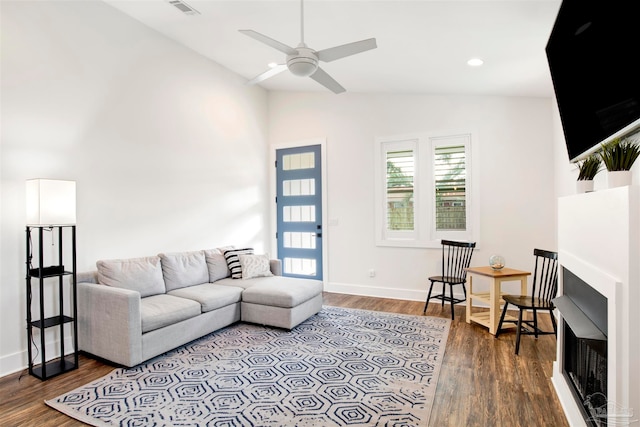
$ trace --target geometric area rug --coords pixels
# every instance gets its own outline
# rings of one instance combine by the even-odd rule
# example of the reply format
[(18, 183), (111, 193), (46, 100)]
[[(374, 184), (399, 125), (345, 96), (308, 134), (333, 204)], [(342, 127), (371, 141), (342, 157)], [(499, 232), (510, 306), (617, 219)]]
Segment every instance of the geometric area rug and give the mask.
[(102, 378), (45, 402), (51, 407), (71, 417), (93, 426), (196, 426), (427, 426), (449, 331), (450, 319), (387, 313), (325, 306), (320, 312), (290, 331), (250, 324), (238, 323), (219, 330), (132, 368), (117, 368)]

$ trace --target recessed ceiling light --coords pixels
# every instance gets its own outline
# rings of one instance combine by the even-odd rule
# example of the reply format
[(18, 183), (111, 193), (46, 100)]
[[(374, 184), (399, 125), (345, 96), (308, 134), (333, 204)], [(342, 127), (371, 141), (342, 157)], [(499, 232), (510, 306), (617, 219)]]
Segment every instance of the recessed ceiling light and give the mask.
[(274, 68), (279, 65), (275, 62), (272, 62), (268, 64), (268, 67), (270, 68)]
[(480, 66), (483, 64), (483, 60), (479, 58), (473, 58), (469, 60), (468, 59), (467, 64), (470, 66)]

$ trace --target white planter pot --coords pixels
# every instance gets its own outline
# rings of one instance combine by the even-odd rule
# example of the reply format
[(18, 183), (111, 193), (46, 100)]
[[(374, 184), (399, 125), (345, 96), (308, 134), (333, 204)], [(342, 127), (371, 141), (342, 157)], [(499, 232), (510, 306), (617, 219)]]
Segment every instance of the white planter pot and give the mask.
[(594, 184), (593, 180), (577, 180), (576, 186), (577, 188), (577, 192), (578, 194), (583, 193), (592, 192), (594, 188)]
[(607, 174), (608, 188), (612, 188), (624, 186), (631, 185), (632, 175), (630, 169), (625, 171), (608, 171)]

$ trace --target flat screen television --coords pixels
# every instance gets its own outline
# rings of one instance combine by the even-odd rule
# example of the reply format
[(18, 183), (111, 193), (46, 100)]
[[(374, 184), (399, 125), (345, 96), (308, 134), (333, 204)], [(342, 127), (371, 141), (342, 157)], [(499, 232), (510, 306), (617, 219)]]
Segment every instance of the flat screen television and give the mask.
[(596, 151), (602, 143), (617, 137), (626, 137), (640, 129), (640, 69), (636, 65), (640, 52), (640, 31), (638, 25), (637, 3), (629, 0), (563, 0), (546, 47), (546, 53), (553, 84), (570, 161), (575, 162)]

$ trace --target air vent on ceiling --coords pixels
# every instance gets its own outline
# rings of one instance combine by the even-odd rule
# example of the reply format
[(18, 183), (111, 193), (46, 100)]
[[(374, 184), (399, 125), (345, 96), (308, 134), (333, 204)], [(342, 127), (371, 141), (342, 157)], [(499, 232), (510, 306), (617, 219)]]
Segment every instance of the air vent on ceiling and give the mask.
[(197, 15), (201, 13), (183, 1), (181, 0), (167, 0), (168, 2), (169, 3), (185, 14), (190, 15)]

